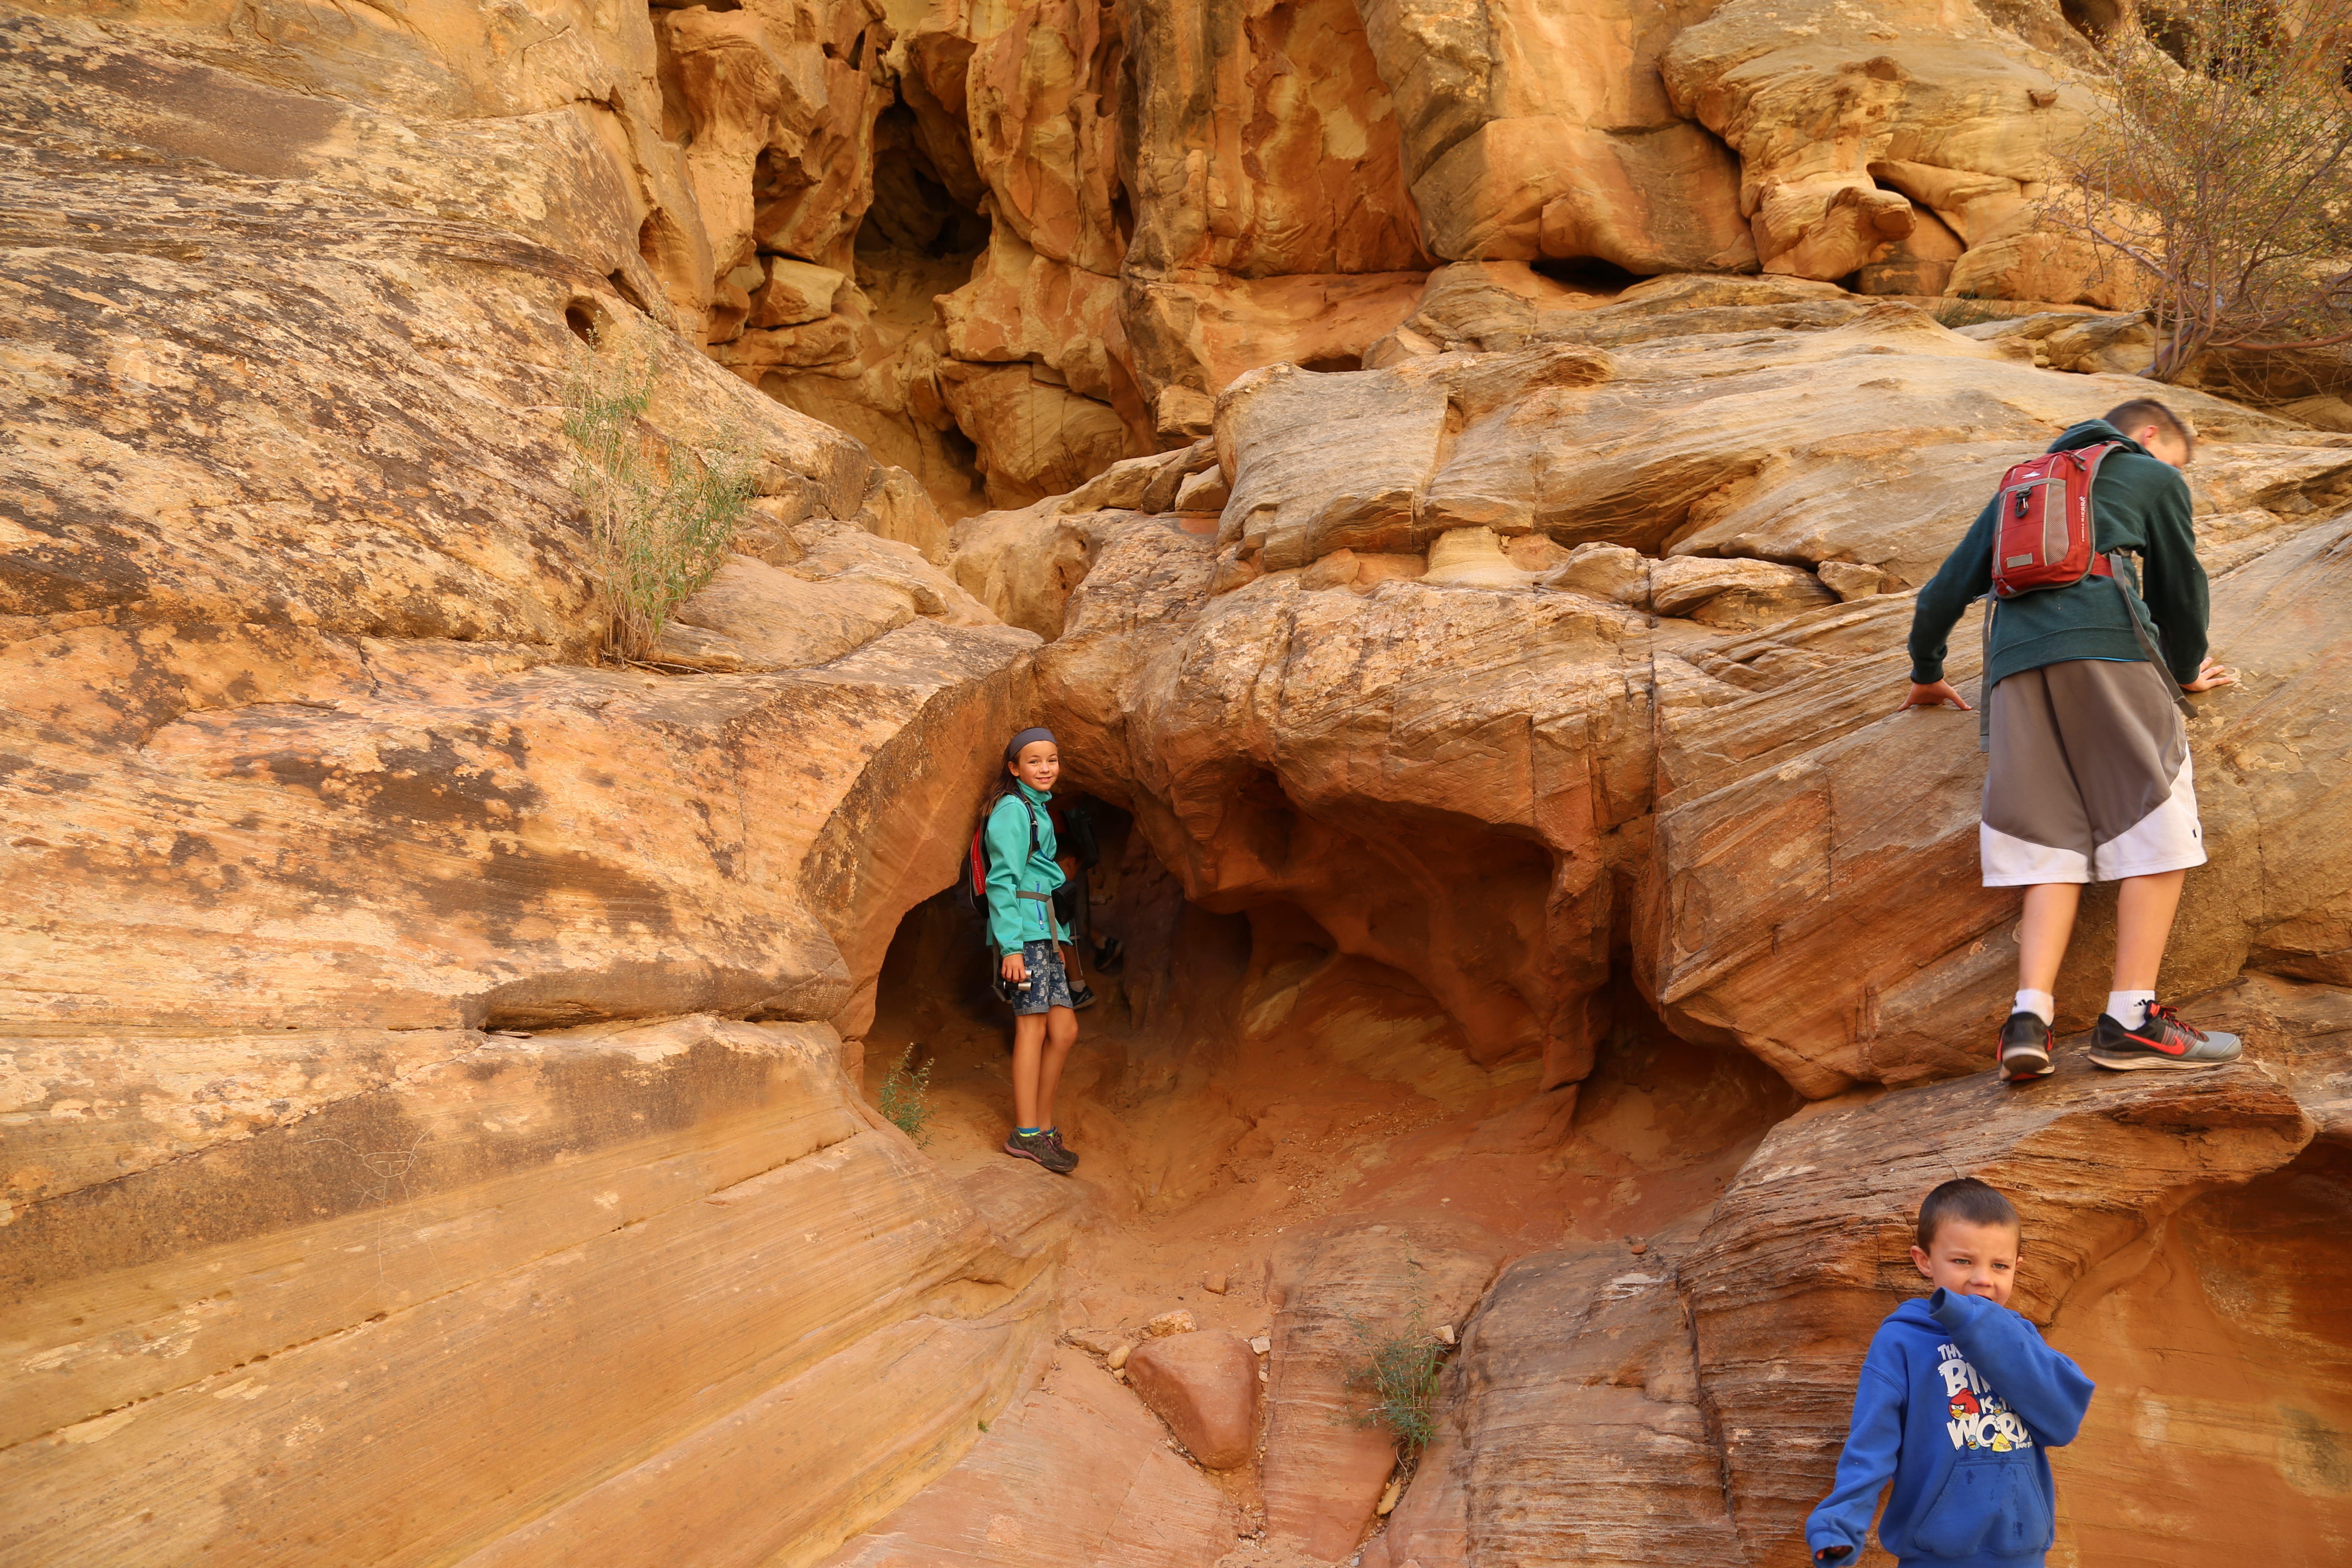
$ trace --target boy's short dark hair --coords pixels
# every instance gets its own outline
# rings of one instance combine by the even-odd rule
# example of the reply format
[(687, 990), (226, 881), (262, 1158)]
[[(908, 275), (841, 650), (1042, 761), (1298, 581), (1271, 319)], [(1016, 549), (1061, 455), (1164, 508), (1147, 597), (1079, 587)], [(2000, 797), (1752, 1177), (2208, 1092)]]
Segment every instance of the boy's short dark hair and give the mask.
[(1949, 1218), (1979, 1225), (2004, 1225), (2013, 1228), (2021, 1228), (2018, 1214), (2008, 1199), (1988, 1184), (1974, 1177), (1962, 1177), (1943, 1183), (1929, 1193), (1919, 1209), (1916, 1243), (1922, 1251), (1931, 1250), (1939, 1226)]
[(2119, 405), (2103, 416), (2105, 422), (2126, 435), (2138, 428), (2152, 425), (2180, 442), (2188, 455), (2193, 456), (2196, 443), (2193, 430), (2162, 402), (2150, 398), (2135, 398)]

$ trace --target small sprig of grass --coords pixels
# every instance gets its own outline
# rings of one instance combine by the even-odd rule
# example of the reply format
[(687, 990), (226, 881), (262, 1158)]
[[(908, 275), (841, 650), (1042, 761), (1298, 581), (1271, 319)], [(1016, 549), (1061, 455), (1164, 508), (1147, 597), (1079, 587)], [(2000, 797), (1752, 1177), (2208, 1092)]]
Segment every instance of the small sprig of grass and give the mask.
[(911, 1043), (884, 1077), (879, 1089), (879, 1108), (884, 1117), (905, 1132), (920, 1148), (930, 1141), (927, 1129), (936, 1111), (929, 1102), (928, 1094), (931, 1063), (927, 1060), (917, 1066), (912, 1062), (917, 1047)]

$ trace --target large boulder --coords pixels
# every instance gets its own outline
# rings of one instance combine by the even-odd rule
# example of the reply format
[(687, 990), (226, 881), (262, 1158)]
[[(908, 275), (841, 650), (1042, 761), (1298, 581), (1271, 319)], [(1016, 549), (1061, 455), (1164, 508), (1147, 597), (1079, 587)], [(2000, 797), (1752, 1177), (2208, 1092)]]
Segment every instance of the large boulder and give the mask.
[(1451, 7), (1372, 0), (1361, 6), (1372, 51), (1395, 94), (1405, 167), (1430, 253), (1446, 259), (1591, 260), (1639, 273), (1754, 268), (1756, 258), (1741, 217), (1739, 164), (1724, 145), (1670, 100), (1657, 62), (1679, 29), (1706, 13), (1704, 5), (1643, 5), (1595, 0), (1567, 6), (1487, 0)]
[(1259, 1399), (1258, 1360), (1246, 1342), (1232, 1333), (1212, 1330), (1148, 1339), (1129, 1356), (1123, 1369), (1136, 1393), (1202, 1465), (1210, 1469), (1229, 1470), (1248, 1463), (1255, 1448)]
[[(1822, 612), (1720, 655), (1758, 689), (1734, 702), (1671, 704), (1661, 711), (1671, 790), (1659, 800), (1653, 868), (1639, 897), (1637, 970), (1678, 1027), (1756, 1049), (1807, 1093), (1831, 1092), (1851, 1081), (1913, 1082), (1965, 1068), (1982, 1032), (1955, 1028), (1956, 1018), (1989, 1021), (2004, 1010), (2013, 984), (2015, 895), (1977, 886), (1977, 820), (1982, 766), (1969, 714), (1888, 710), (1906, 678), (1908, 600), (1889, 597)], [(2325, 605), (2347, 591), (2342, 544), (2352, 520), (2257, 531), (2213, 586), (2213, 643), (2243, 684), (2201, 699), (2189, 730), (2210, 866), (2191, 874), (2161, 981), (2169, 994), (2193, 994), (2248, 969), (2343, 983), (2347, 934), (2341, 818), (2348, 730), (2328, 710), (2341, 639)], [(2087, 1026), (2105, 992), (2113, 903), (2095, 899), (2060, 981), (2062, 1027)], [(1979, 658), (1974, 614), (1953, 637), (1952, 673), (1969, 690)]]
[(2097, 100), (2071, 69), (1969, 9), (1904, 2), (1850, 11), (1829, 1), (1733, 0), (1675, 36), (1662, 55), (1665, 89), (1676, 110), (1702, 122), (1740, 153), (1742, 202), (1765, 272), (1837, 280), (1886, 258), (1930, 220), (1963, 246), (1941, 290), (2118, 306), (2137, 302), (2136, 280), (2079, 237), (2038, 228), (2036, 208), (2044, 191), (2063, 174), (2060, 155), (2092, 120)]

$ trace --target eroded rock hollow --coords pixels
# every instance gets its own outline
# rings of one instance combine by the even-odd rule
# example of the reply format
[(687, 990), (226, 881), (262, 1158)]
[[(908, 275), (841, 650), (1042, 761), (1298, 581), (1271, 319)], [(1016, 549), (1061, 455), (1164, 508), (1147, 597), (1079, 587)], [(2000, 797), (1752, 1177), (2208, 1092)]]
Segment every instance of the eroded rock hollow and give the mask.
[[(2069, 1048), (2051, 1079), (2012, 1089), (1987, 1069), (2016, 965), (2017, 898), (1977, 884), (1974, 720), (1895, 709), (1913, 598), (2004, 468), (2147, 384), (2133, 282), (2036, 218), (2126, 13), (2044, 5), (1315, 0), (310, 4), (310, 0), (4, 0), (0, 454), (0, 1555), (12, 1564), (1251, 1567), (1793, 1563), (1837, 1458), (1863, 1344), (1919, 1282), (1906, 1254), (1921, 1194), (1965, 1171), (2013, 1194), (2028, 1241), (2016, 1304), (2100, 1384), (2084, 1435), (2060, 1452), (2056, 1563), (2352, 1558), (2352, 732), (2337, 692), (2352, 652), (2352, 447), (2334, 397), (2165, 389), (2202, 437), (2189, 476), (2218, 647), (2242, 678), (2189, 723), (2210, 864), (2191, 875), (2162, 986), (2249, 1050), (2210, 1073), (2103, 1075)], [(1066, 1181), (1006, 1158), (1008, 1028), (953, 880), (1005, 735), (1049, 724), (1102, 844), (1083, 908), (1126, 952), (1094, 984), (1059, 1118), (1083, 1165)], [(676, 466), (731, 441), (754, 491), (718, 567), (636, 660), (616, 656), (568, 423), (595, 377), (643, 378), (635, 431)], [(1438, 1369), (1423, 1445), (1368, 1410), (1367, 1360), (1389, 1344)], [(2058, 990), (2063, 1036), (2098, 1011), (2113, 910), (2095, 896)], [(1951, 668), (1975, 691), (1973, 616)]]

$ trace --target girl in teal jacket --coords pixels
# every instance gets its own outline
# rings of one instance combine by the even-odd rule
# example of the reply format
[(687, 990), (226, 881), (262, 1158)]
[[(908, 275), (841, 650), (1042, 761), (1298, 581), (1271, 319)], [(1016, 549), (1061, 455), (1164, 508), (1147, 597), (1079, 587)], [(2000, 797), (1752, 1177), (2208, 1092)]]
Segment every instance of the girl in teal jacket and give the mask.
[(1049, 807), (1060, 764), (1057, 746), (1051, 731), (1031, 727), (1014, 735), (1004, 750), (1004, 770), (985, 819), (988, 921), (1001, 976), (1016, 990), (1013, 1075), (1016, 1125), (1003, 1146), (1007, 1154), (1035, 1162), (1059, 1175), (1074, 1171), (1078, 1158), (1064, 1145), (1053, 1115), (1055, 1090), (1078, 1032), (1062, 945), (1069, 939), (1054, 909), (1052, 895), (1064, 883)]

